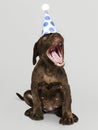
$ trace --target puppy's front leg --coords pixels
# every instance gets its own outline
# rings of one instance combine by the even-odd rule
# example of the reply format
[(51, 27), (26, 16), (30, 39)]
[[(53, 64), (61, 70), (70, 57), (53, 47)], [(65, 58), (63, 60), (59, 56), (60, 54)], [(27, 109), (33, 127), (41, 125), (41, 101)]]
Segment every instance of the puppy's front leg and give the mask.
[(31, 111), (30, 112), (30, 118), (36, 120), (42, 120), (43, 119), (43, 115), (41, 103), (38, 93), (38, 84), (36, 82), (32, 82), (31, 85), (31, 90), (33, 102), (33, 107)]
[(65, 124), (69, 125), (72, 124), (78, 120), (79, 119), (75, 116), (77, 115), (72, 114), (71, 109), (71, 97), (70, 86), (68, 84), (64, 84), (66, 85), (63, 85), (62, 90), (63, 96), (62, 109), (62, 116), (60, 120), (60, 124), (66, 125)]

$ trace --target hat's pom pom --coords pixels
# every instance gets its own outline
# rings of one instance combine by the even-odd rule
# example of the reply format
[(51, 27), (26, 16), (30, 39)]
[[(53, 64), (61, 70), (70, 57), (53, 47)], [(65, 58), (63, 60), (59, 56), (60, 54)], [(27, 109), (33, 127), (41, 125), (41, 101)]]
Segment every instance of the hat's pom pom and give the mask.
[(49, 5), (47, 4), (43, 4), (42, 6), (42, 10), (45, 11), (49, 10)]

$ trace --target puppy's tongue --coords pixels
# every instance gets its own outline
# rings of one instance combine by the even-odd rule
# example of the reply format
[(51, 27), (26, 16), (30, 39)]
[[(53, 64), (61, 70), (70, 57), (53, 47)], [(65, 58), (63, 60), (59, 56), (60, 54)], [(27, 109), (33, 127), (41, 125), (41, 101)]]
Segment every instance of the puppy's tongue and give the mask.
[(62, 57), (61, 57), (54, 51), (53, 50), (51, 54), (55, 61), (59, 63), (62, 63)]

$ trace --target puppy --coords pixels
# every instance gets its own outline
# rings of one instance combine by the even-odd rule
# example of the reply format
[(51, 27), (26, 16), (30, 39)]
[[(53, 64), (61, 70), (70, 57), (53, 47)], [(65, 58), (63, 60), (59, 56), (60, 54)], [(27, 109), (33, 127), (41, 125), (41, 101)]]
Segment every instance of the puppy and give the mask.
[[(31, 108), (25, 112), (25, 115), (30, 117), (31, 119), (38, 120), (42, 120), (44, 117), (44, 113), (51, 112), (52, 112), (59, 116), (61, 118), (60, 119), (59, 123), (64, 125), (67, 124), (73, 124), (73, 123), (78, 121), (78, 117), (74, 114), (72, 113), (71, 106), (71, 93), (70, 88), (67, 77), (66, 73), (63, 67), (64, 67), (64, 40), (61, 34), (57, 33), (49, 33), (51, 34), (46, 34), (43, 36), (36, 42), (34, 46), (33, 57), (33, 65), (35, 65), (36, 64), (32, 73), (31, 84), (31, 90), (29, 90), (25, 92), (23, 97), (19, 94), (17, 93), (18, 96), (28, 104)], [(36, 57), (39, 56), (39, 58), (38, 63)]]

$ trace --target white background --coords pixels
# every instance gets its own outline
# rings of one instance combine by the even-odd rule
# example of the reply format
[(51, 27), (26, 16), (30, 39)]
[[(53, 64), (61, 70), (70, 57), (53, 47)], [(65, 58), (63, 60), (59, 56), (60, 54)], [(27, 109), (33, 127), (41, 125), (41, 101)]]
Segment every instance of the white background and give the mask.
[[(5, 130), (40, 130), (46, 130), (51, 129), (58, 130), (62, 129), (73, 130), (98, 130), (98, 68), (98, 0), (50, 0), (1, 0), (0, 3), (0, 129)], [(69, 126), (64, 126), (59, 124), (59, 118), (54, 115), (45, 115), (45, 119), (42, 121), (34, 121), (24, 116), (24, 111), (29, 108), (25, 103), (19, 100), (15, 93), (19, 91), (22, 95), (25, 90), (30, 88), (31, 79), (31, 75), (33, 68), (32, 62), (33, 46), (38, 39), (41, 35), (43, 20), (43, 11), (41, 10), (41, 6), (44, 2), (50, 4), (50, 9), (49, 13), (51, 16), (56, 26), (59, 31), (64, 36), (65, 42), (65, 66), (71, 88), (73, 100), (72, 105), (73, 112), (79, 116), (79, 122), (73, 125)]]

